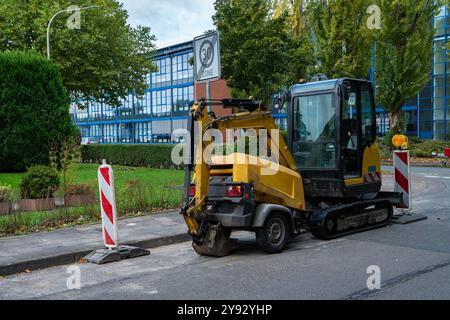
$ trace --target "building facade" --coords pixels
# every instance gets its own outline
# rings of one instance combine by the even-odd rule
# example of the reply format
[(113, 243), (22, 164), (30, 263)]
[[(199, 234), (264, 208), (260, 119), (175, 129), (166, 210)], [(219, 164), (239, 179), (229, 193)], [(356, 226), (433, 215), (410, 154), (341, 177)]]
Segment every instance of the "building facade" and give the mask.
[[(80, 129), (83, 140), (90, 143), (113, 144), (173, 143), (178, 142), (181, 137), (171, 134), (177, 129), (182, 129), (187, 127), (188, 112), (195, 100), (206, 96), (206, 89), (205, 84), (194, 85), (194, 74), (193, 67), (189, 62), (193, 55), (193, 42), (187, 42), (158, 50), (154, 60), (157, 67), (157, 72), (148, 75), (148, 88), (145, 92), (144, 96), (140, 97), (132, 93), (121, 101), (121, 106), (115, 107), (95, 102), (90, 103), (88, 107), (83, 110), (72, 106), (72, 115), (75, 123)], [(230, 93), (225, 81), (221, 80), (211, 84), (211, 98), (216, 99), (230, 98)], [(222, 115), (230, 111), (215, 106), (210, 109), (218, 115)]]

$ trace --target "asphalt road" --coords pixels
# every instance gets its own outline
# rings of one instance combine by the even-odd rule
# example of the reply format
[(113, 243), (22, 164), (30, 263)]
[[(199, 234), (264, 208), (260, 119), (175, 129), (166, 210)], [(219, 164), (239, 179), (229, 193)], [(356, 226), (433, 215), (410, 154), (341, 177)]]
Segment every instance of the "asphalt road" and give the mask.
[[(429, 220), (409, 225), (396, 225), (327, 242), (317, 241), (308, 232), (292, 242), (284, 253), (277, 255), (268, 255), (258, 250), (252, 234), (240, 233), (233, 235), (240, 239), (240, 246), (232, 255), (221, 259), (200, 257), (195, 254), (189, 242), (153, 249), (150, 256), (103, 266), (80, 264), (81, 290), (71, 290), (67, 288), (68, 265), (0, 279), (0, 299), (238, 299), (435, 299), (450, 299), (450, 169), (428, 168), (414, 168), (415, 182), (421, 188), (414, 195), (414, 212), (428, 214)], [(369, 266), (379, 266), (381, 273), (381, 290), (368, 290), (367, 285)]]

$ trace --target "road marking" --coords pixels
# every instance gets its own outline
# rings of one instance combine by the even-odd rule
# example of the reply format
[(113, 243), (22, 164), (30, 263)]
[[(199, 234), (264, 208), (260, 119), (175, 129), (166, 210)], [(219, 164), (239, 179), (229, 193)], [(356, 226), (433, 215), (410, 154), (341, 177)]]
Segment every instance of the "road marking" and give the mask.
[(428, 175), (424, 177), (427, 178), (435, 178), (433, 179), (441, 178), (438, 176), (431, 176)]

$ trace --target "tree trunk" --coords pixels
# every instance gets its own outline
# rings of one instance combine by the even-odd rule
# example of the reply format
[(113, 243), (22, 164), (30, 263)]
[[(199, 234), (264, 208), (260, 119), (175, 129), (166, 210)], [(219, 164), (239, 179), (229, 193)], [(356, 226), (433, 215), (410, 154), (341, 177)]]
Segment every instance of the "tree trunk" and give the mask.
[(393, 112), (389, 112), (390, 129), (393, 130), (395, 130), (395, 133), (400, 133), (403, 131), (402, 116), (402, 110), (400, 109), (398, 110)]

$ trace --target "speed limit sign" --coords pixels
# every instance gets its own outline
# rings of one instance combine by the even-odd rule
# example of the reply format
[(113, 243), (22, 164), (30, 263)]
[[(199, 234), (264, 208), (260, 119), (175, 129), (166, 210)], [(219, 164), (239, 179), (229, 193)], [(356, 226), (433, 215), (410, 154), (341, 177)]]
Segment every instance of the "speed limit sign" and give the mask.
[(211, 32), (199, 37), (194, 39), (194, 56), (195, 82), (206, 82), (210, 81), (219, 80), (221, 76), (220, 57), (220, 38), (218, 32)]

